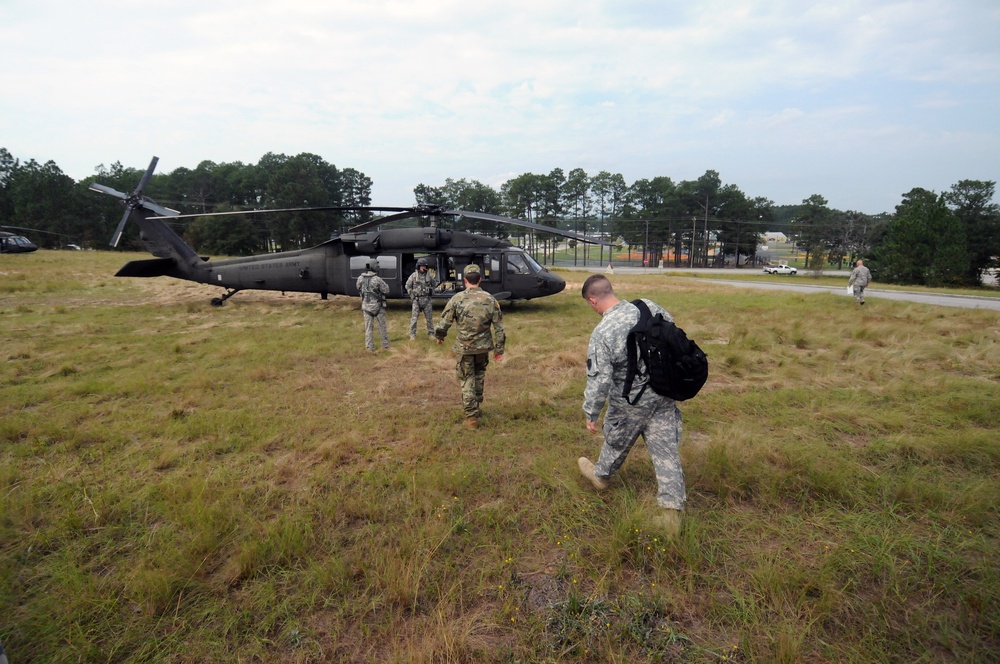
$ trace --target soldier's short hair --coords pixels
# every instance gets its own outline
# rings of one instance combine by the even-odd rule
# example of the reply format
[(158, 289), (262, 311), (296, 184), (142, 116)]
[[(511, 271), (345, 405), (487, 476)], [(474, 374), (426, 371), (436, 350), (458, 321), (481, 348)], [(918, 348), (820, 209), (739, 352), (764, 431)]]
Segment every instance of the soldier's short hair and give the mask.
[(614, 293), (612, 285), (610, 281), (606, 276), (599, 274), (594, 274), (587, 278), (582, 287), (582, 297), (585, 299), (592, 297), (599, 299)]

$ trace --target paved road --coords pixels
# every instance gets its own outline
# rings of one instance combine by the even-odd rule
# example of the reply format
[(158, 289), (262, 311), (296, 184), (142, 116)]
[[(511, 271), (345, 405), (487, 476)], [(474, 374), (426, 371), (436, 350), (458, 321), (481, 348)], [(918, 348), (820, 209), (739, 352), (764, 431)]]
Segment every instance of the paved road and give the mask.
[[(955, 295), (867, 288), (865, 292), (866, 298), (879, 298), (953, 307), (985, 309), (1000, 311), (1000, 297)], [(741, 288), (754, 288), (764, 290), (778, 290), (809, 293), (828, 292), (846, 297), (846, 279), (850, 275), (850, 271), (824, 271), (824, 276), (840, 276), (845, 278), (845, 285), (838, 287), (807, 284), (795, 280), (803, 277), (774, 276), (775, 282), (744, 281), (713, 279), (704, 279), (705, 282)], [(656, 274), (668, 272), (694, 272), (700, 274), (734, 274), (734, 269), (665, 269), (630, 267), (614, 267), (615, 273), (634, 274)], [(595, 272), (605, 272), (597, 268), (591, 267), (586, 271)], [(564, 269), (585, 269), (569, 267)]]
[[(953, 307), (1000, 310), (1000, 297), (955, 295), (891, 290), (880, 290), (876, 288), (866, 288), (865, 293), (866, 299), (878, 298)], [(844, 287), (835, 287), (805, 284), (750, 282), (708, 279), (708, 282), (739, 287), (802, 292), (830, 292), (849, 298)]]

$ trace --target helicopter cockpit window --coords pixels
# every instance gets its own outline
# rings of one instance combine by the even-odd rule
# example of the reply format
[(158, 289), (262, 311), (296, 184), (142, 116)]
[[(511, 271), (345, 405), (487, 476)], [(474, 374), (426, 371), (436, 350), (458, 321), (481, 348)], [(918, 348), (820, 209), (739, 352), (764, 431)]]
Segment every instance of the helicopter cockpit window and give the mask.
[(532, 272), (527, 261), (531, 259), (526, 255), (513, 253), (507, 255), (507, 274), (531, 274)]

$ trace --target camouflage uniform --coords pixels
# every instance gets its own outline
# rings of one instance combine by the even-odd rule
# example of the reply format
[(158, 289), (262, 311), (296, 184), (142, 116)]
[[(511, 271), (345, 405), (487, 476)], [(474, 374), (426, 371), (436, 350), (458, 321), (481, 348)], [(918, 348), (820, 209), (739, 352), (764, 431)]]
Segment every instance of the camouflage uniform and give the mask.
[[(452, 324), (457, 324), (457, 337), (452, 350), (458, 355), (456, 372), (462, 388), (463, 410), (467, 418), (478, 418), (484, 394), (484, 382), (490, 351), (502, 356), (504, 352), (506, 339), (502, 323), (502, 316), (499, 304), (492, 295), (477, 286), (462, 291), (453, 296), (446, 305), (441, 318), (435, 329), (437, 339), (443, 340)], [(478, 270), (478, 266), (470, 266), (465, 273)]]
[(854, 268), (850, 276), (849, 283), (853, 288), (853, 294), (855, 301), (861, 304), (864, 302), (864, 288), (871, 283), (871, 274), (869, 269), (865, 265), (861, 265)]
[(389, 291), (388, 285), (374, 271), (368, 270), (357, 279), (356, 286), (361, 295), (365, 329), (365, 346), (370, 351), (374, 351), (374, 325), (377, 321), (383, 349), (388, 349), (389, 346), (385, 308), (385, 297)]
[[(622, 396), (627, 369), (626, 337), (639, 318), (638, 308), (624, 300), (604, 312), (602, 320), (593, 331), (588, 348), (587, 377), (583, 408), (589, 422), (597, 422), (606, 401), (607, 405), (603, 427), (604, 443), (594, 469), (594, 476), (606, 480), (618, 472), (639, 435), (643, 436), (655, 469), (658, 485), (657, 503), (664, 508), (682, 510), (686, 499), (685, 482), (679, 454), (679, 446), (682, 430), (682, 418), (675, 401), (647, 389), (637, 404), (630, 406)], [(633, 400), (646, 382), (637, 376), (628, 399)], [(645, 299), (653, 315), (661, 312), (668, 321), (672, 317), (657, 304)]]
[(405, 288), (411, 299), (411, 315), (409, 333), (411, 339), (415, 338), (418, 318), (421, 312), (425, 315), (428, 336), (434, 336), (434, 331), (432, 301), (432, 292), (438, 285), (438, 280), (428, 271), (422, 273), (419, 268), (410, 275), (405, 284)]

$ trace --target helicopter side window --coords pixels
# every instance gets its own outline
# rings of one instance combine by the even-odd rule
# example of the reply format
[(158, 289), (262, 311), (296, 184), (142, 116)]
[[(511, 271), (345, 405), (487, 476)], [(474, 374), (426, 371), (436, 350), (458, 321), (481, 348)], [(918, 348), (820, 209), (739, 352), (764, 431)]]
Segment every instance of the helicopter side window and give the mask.
[(525, 260), (526, 256), (521, 254), (508, 254), (507, 259), (507, 274), (531, 274), (532, 272)]
[(485, 277), (489, 280), (499, 282), (502, 280), (501, 260), (501, 254), (488, 254), (484, 259), (484, 263)]
[[(378, 268), (377, 275), (384, 279), (396, 279), (398, 272), (398, 261), (396, 256), (392, 255), (383, 255), (374, 257), (378, 264)], [(350, 256), (350, 271), (351, 277), (355, 279), (365, 271), (366, 266), (372, 259), (372, 257), (366, 256)]]
[(398, 277), (398, 264), (397, 257), (393, 255), (383, 255), (377, 257), (378, 265), (378, 276), (386, 280), (397, 279)]
[(350, 276), (355, 279), (362, 274), (365, 270), (366, 265), (369, 261), (371, 257), (363, 256), (350, 256)]

